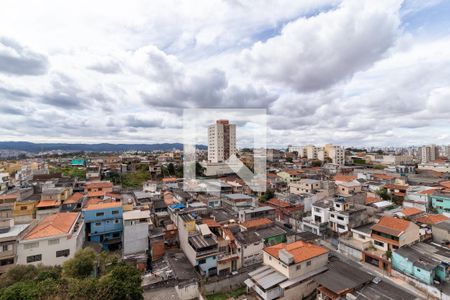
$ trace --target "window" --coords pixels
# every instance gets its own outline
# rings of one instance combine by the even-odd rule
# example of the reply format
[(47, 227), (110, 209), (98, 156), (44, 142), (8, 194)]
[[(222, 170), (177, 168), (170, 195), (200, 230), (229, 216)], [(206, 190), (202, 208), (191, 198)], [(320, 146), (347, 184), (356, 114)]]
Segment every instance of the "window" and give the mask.
[(42, 260), (42, 256), (40, 253), (39, 255), (35, 255), (29, 256), (26, 258), (28, 264), (29, 263), (40, 261)]
[(376, 241), (375, 239), (374, 244), (381, 247), (384, 247), (384, 243), (382, 242)]
[(113, 216), (114, 215), (119, 214), (119, 211), (112, 211)]
[(198, 261), (199, 264), (203, 264), (206, 263), (206, 259), (202, 259)]
[(60, 240), (59, 242), (59, 239), (52, 239), (48, 241), (48, 245), (55, 245), (59, 244)]
[(9, 259), (0, 260), (0, 266), (8, 265), (13, 264), (14, 264), (14, 259), (12, 258), (7, 258)]
[(116, 224), (120, 223), (120, 221), (121, 220), (117, 219), (115, 220), (114, 221), (115, 225)]
[(104, 216), (104, 212), (97, 212), (96, 215), (97, 217), (102, 216)]
[(307, 261), (306, 264), (306, 266), (310, 266), (311, 265), (311, 261)]
[(269, 260), (272, 260), (272, 258), (273, 257), (269, 256)]
[(27, 206), (22, 206), (21, 205), (20, 210), (24, 211), (22, 210), (27, 210)]
[(97, 226), (101, 226), (101, 222), (96, 222), (95, 225)]
[(300, 264), (296, 266), (296, 270), (300, 270), (301, 269), (301, 265)]
[(360, 234), (358, 234), (359, 238), (365, 240), (365, 236)]
[(39, 247), (39, 242), (33, 242), (35, 243), (30, 243), (24, 244), (24, 249), (30, 249)]
[(70, 249), (64, 249), (66, 250), (62, 250), (56, 251), (56, 257), (66, 257), (70, 255)]

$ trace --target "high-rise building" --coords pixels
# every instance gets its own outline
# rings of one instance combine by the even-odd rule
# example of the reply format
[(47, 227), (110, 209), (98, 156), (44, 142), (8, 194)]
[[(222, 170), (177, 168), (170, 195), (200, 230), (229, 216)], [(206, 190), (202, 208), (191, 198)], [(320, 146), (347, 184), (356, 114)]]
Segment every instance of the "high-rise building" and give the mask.
[(439, 158), (439, 149), (435, 144), (431, 144), (433, 145), (423, 146), (420, 148), (420, 152), (421, 162), (423, 163), (427, 163), (435, 160)]
[(208, 126), (208, 161), (214, 163), (220, 163), (225, 161), (232, 155), (236, 154), (236, 124), (230, 124), (228, 120), (217, 120), (215, 124)]

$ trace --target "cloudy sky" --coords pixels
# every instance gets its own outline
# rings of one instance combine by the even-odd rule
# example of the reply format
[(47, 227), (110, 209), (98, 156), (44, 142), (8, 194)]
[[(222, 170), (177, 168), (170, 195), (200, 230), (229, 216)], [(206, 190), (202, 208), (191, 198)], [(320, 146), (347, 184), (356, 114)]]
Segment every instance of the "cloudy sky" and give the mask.
[(330, 142), (345, 145), (405, 145), (429, 143), (450, 144), (450, 0), (304, 0), (300, 1), (282, 0), (111, 1), (87, 0), (70, 1), (2, 0), (0, 12), (0, 140), (24, 140), (38, 142), (81, 142), (146, 143), (182, 141), (183, 108), (267, 108), (268, 142), (274, 146), (311, 143), (320, 144)]

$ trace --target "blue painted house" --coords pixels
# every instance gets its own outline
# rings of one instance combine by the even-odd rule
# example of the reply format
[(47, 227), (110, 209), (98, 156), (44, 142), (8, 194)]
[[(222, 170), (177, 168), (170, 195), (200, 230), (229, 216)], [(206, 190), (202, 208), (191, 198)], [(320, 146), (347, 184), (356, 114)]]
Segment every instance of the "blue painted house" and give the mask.
[(123, 222), (123, 210), (121, 202), (108, 202), (104, 203), (91, 204), (82, 210), (86, 226), (86, 240), (92, 242), (101, 244), (104, 250), (113, 250), (120, 249), (122, 244)]
[(437, 213), (442, 213), (447, 215), (448, 217), (450, 214), (450, 193), (443, 193), (440, 192), (430, 195), (431, 202), (431, 206), (439, 212)]
[(434, 281), (443, 282), (447, 280), (449, 275), (450, 251), (448, 248), (432, 243), (419, 243), (414, 245), (402, 247), (392, 253), (392, 267), (396, 270), (426, 284), (432, 285)]

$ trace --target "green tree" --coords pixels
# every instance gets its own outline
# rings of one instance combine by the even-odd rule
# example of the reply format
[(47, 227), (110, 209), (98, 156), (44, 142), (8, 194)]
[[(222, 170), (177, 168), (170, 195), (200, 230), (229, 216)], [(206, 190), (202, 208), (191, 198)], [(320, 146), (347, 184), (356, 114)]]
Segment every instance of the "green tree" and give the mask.
[(293, 162), (293, 158), (291, 157), (287, 157), (286, 160), (287, 162), (292, 163)]
[(260, 196), (260, 200), (261, 202), (265, 202), (273, 198), (274, 196), (275, 195), (273, 190), (271, 189), (267, 189), (265, 193), (264, 194)]
[(97, 297), (100, 299), (123, 300), (138, 300), (143, 299), (143, 290), (141, 286), (142, 281), (141, 274), (137, 269), (124, 263), (120, 263), (112, 269), (110, 273), (104, 276), (99, 280)]
[(311, 164), (313, 167), (320, 167), (322, 165), (322, 161), (320, 160), (313, 160)]
[(167, 167), (167, 172), (168, 170), (169, 175), (175, 175), (175, 167), (173, 163), (169, 163)]
[(90, 248), (86, 248), (76, 252), (74, 257), (64, 262), (63, 267), (63, 272), (64, 276), (75, 278), (86, 278), (92, 275), (94, 271), (96, 264), (96, 254), (94, 250)]
[(199, 162), (196, 162), (196, 177), (204, 177), (205, 175), (206, 168), (202, 166)]

